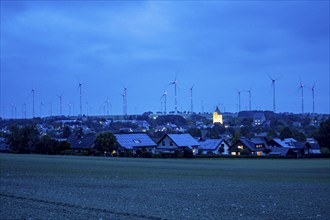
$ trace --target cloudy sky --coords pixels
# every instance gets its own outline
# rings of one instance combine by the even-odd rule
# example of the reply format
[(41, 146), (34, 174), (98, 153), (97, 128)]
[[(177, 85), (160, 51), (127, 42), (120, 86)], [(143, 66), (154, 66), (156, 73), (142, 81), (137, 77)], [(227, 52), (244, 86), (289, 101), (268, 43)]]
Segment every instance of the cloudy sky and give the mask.
[[(78, 84), (82, 82), (83, 100), (83, 114), (98, 115), (106, 113), (105, 102), (110, 99), (110, 114), (123, 114), (122, 91), (127, 88), (128, 114), (138, 114), (148, 111), (156, 112), (161, 110), (161, 95), (167, 90), (167, 111), (174, 110), (174, 87), (170, 83), (177, 79), (178, 110), (190, 111), (190, 89), (193, 85), (193, 103), (194, 111), (213, 111), (218, 104), (222, 111), (238, 112), (238, 95), (236, 90), (245, 91), (251, 89), (252, 99), (252, 109), (273, 110), (271, 77), (276, 79), (276, 112), (301, 113), (301, 97), (300, 82), (304, 83), (304, 112), (312, 112), (312, 87), (315, 83), (315, 111), (319, 113), (329, 113), (329, 83), (329, 1), (151, 1), (145, 2), (121, 1), (7, 1), (1, 0), (1, 116), (7, 118), (13, 116), (16, 108), (16, 117), (22, 117), (25, 102), (27, 118), (32, 116), (32, 88), (35, 88), (35, 116), (59, 115), (60, 104), (58, 96), (62, 96), (62, 114), (69, 114), (69, 104), (71, 104), (71, 114), (79, 114), (79, 91)], [(247, 92), (241, 92), (241, 110), (249, 110), (249, 96)]]

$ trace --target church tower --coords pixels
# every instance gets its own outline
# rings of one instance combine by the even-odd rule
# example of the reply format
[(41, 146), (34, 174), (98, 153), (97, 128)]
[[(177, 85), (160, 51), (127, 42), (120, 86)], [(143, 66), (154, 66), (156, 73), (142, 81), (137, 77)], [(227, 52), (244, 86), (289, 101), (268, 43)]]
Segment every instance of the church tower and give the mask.
[(220, 124), (223, 124), (223, 120), (222, 115), (218, 107), (219, 106), (217, 106), (213, 114), (213, 124), (218, 124), (216, 123)]

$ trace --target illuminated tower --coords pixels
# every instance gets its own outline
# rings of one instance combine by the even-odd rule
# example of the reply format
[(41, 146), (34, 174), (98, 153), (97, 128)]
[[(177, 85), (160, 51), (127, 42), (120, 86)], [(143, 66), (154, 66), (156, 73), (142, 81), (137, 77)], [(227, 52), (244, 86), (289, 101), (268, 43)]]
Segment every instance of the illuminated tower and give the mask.
[(213, 124), (218, 124), (216, 123), (220, 124), (223, 124), (223, 120), (222, 115), (218, 107), (219, 106), (217, 106), (213, 114)]

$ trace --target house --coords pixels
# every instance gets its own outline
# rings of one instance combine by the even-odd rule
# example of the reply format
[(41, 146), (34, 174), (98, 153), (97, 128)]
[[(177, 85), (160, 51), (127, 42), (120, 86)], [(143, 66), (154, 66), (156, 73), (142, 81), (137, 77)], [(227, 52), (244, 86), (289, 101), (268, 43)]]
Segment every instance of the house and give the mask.
[(134, 133), (130, 134), (114, 134), (117, 139), (117, 141), (119, 145), (119, 150), (133, 150), (134, 152), (138, 149), (144, 149), (150, 151), (151, 151), (157, 147), (156, 143), (146, 134), (144, 133)]
[(192, 151), (194, 155), (196, 155), (198, 150), (199, 144), (190, 134), (165, 134), (157, 143), (157, 149), (162, 152), (167, 153), (174, 153), (175, 150), (180, 149), (185, 150), (183, 149), (188, 149)]
[(257, 156), (265, 155), (264, 150), (268, 149), (269, 147), (267, 144), (265, 139), (263, 138), (241, 138), (235, 142), (229, 149), (229, 153), (232, 155), (259, 155)]
[(319, 154), (321, 153), (320, 148), (320, 147), (317, 141), (312, 138), (307, 138), (306, 141), (304, 148), (304, 153), (307, 154)]
[(292, 156), (296, 156), (296, 153), (290, 148), (274, 147), (269, 149), (272, 151), (270, 152), (266, 155), (273, 156), (281, 156), (285, 157)]
[(283, 139), (275, 138), (269, 142), (269, 144), (271, 147), (271, 149), (276, 148), (285, 148), (292, 149), (298, 158), (301, 155), (306, 154), (304, 155), (313, 154), (320, 154), (320, 147), (318, 143), (312, 138), (308, 138), (307, 137), (306, 142), (299, 142), (296, 140), (292, 138), (287, 138)]
[(294, 143), (298, 141), (293, 138), (286, 138), (282, 139), (278, 138), (275, 138), (269, 141), (269, 145), (272, 147), (276, 147), (291, 148), (295, 148), (295, 147)]
[(258, 112), (254, 114), (253, 117), (253, 125), (255, 126), (259, 126), (263, 124), (266, 120), (266, 118), (263, 112)]
[(198, 148), (198, 153), (203, 155), (208, 154), (212, 154), (219, 155), (221, 154), (228, 155), (228, 150), (230, 146), (226, 140), (222, 139), (207, 139), (203, 141), (199, 141), (200, 146)]
[(95, 133), (88, 133), (90, 134), (77, 135), (75, 134), (70, 136), (67, 140), (70, 143), (71, 147), (72, 150), (77, 152), (78, 151), (85, 150), (90, 151), (88, 150), (94, 149), (96, 137)]

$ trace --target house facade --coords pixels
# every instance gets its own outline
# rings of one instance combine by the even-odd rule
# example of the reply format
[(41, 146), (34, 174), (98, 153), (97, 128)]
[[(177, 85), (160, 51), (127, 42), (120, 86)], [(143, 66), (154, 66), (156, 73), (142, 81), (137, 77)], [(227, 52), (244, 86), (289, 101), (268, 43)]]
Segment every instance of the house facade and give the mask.
[(239, 155), (251, 155), (260, 156), (265, 155), (265, 150), (269, 148), (267, 144), (265, 139), (261, 138), (241, 138), (235, 142), (230, 148), (229, 151), (230, 155), (234, 156)]
[(169, 153), (174, 153), (175, 150), (182, 149), (180, 150), (188, 149), (192, 151), (194, 155), (196, 155), (198, 151), (199, 143), (189, 134), (165, 134), (157, 143), (157, 148), (160, 152)]
[(148, 151), (153, 151), (157, 146), (156, 144), (147, 134), (143, 133), (130, 133), (128, 134), (114, 134), (117, 139), (117, 141), (119, 145), (119, 150), (133, 150), (134, 153), (137, 149)]
[(226, 141), (227, 140), (222, 139), (207, 139), (203, 141), (199, 141), (200, 146), (198, 148), (198, 154), (205, 155), (210, 154), (221, 155), (219, 154), (228, 155), (229, 153), (230, 144)]

